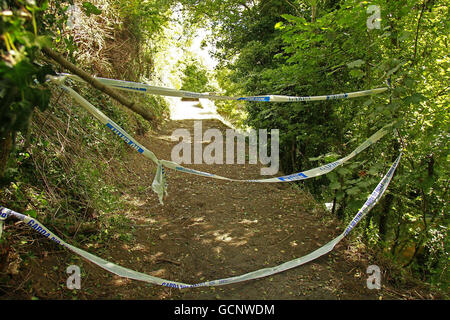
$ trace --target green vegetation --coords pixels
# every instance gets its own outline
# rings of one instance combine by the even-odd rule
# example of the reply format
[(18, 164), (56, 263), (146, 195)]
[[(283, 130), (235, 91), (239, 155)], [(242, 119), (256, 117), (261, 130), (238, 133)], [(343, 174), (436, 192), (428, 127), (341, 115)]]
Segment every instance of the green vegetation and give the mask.
[[(0, 109), (0, 193), (1, 205), (35, 217), (64, 237), (76, 235), (75, 241), (106, 239), (112, 234), (107, 234), (110, 225), (117, 229), (109, 218), (124, 209), (120, 191), (120, 174), (112, 172), (111, 164), (123, 158), (127, 149), (120, 140), (111, 139), (112, 134), (76, 104), (58, 88), (45, 82), (47, 75), (63, 70), (43, 55), (40, 49), (49, 46), (62, 53), (68, 59), (90, 73), (102, 76), (132, 80), (151, 79), (153, 50), (150, 43), (168, 20), (168, 4), (160, 1), (2, 1), (0, 28), (2, 58), (0, 62)], [(143, 134), (157, 123), (150, 124), (137, 115), (125, 110), (107, 96), (83, 84), (75, 89), (129, 132)], [(146, 97), (128, 94), (130, 98), (151, 109), (158, 119), (166, 117), (167, 103), (160, 97)], [(14, 238), (13, 233), (7, 232), (2, 235), (2, 244)], [(139, 9), (142, 5), (148, 9), (144, 16)], [(128, 239), (129, 235), (119, 230)]]
[[(350, 163), (325, 176), (302, 183), (319, 202), (333, 202), (331, 214), (346, 223), (361, 206), (382, 175), (402, 150), (403, 158), (387, 193), (357, 230), (354, 237), (380, 251), (389, 259), (422, 280), (445, 289), (448, 285), (449, 168), (448, 164), (450, 59), (448, 53), (450, 32), (448, 2), (443, 0), (358, 1), (354, 0), (205, 0), (159, 1), (155, 0), (53, 1), (1, 1), (0, 32), (0, 203), (21, 212), (38, 217), (49, 226), (68, 225), (61, 232), (67, 232), (78, 222), (92, 220), (94, 216), (116, 213), (122, 206), (119, 189), (121, 183), (112, 178), (109, 163), (122, 157), (126, 148), (53, 86), (45, 84), (45, 76), (61, 70), (44, 57), (39, 49), (49, 45), (92, 74), (126, 80), (155, 80), (155, 57), (166, 44), (161, 36), (176, 10), (184, 12), (187, 33), (199, 26), (212, 30), (209, 40), (215, 47), (215, 56), (220, 62), (216, 72), (216, 80), (226, 95), (250, 95), (273, 94), (303, 96), (356, 91), (390, 85), (386, 93), (356, 99), (284, 103), (250, 103), (218, 102), (218, 109), (240, 124), (258, 129), (280, 128), (280, 155), (282, 171), (287, 174), (326, 164), (347, 154), (378, 129), (395, 120), (395, 130)], [(144, 133), (151, 126), (140, 117), (122, 109), (110, 99), (87, 87), (79, 87), (81, 93), (130, 132)], [(196, 59), (183, 61), (184, 69), (178, 76), (182, 90), (212, 92), (207, 71)], [(130, 95), (163, 120), (168, 104), (161, 98)], [(381, 16), (380, 28), (368, 28), (368, 21), (373, 13), (367, 11), (369, 5), (379, 6)], [(105, 219), (102, 223), (114, 225), (121, 221)], [(130, 241), (131, 234), (122, 237)]]
[[(348, 153), (377, 129), (390, 122), (396, 121), (395, 132), (347, 165), (319, 179), (308, 180), (304, 185), (321, 201), (333, 203), (332, 213), (346, 222), (363, 203), (369, 191), (374, 188), (381, 174), (402, 150), (404, 155), (393, 184), (381, 202), (358, 229), (363, 241), (378, 246), (385, 254), (426, 281), (446, 287), (448, 283), (448, 134), (449, 76), (448, 36), (450, 29), (448, 23), (448, 4), (444, 1), (294, 1), (268, 0), (255, 2), (234, 0), (224, 1), (193, 1), (185, 1), (197, 9), (191, 13), (194, 20), (206, 15), (210, 19), (214, 32), (211, 38), (215, 43), (222, 68), (219, 72), (219, 83), (230, 93), (248, 94), (317, 95), (348, 92), (385, 86), (388, 80), (391, 86), (388, 93), (365, 98), (311, 103), (246, 103), (247, 124), (255, 128), (279, 128), (281, 165), (285, 173), (291, 173), (331, 162)], [(373, 13), (367, 13), (368, 5), (378, 5), (381, 15), (380, 28), (369, 29), (366, 24)], [(228, 102), (221, 109), (233, 116), (238, 110)]]
[(191, 91), (196, 92), (204, 92), (213, 91), (212, 85), (209, 85), (209, 80), (206, 68), (199, 62), (192, 59), (186, 63), (183, 72), (182, 85), (181, 90)]

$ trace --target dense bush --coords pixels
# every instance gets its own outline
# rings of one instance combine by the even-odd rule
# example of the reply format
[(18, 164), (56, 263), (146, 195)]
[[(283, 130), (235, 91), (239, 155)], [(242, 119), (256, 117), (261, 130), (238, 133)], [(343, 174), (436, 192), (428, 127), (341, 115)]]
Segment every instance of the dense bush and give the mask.
[[(221, 81), (230, 91), (254, 95), (265, 94), (297, 95), (301, 96), (348, 92), (392, 85), (385, 94), (353, 99), (318, 102), (274, 103), (247, 103), (247, 123), (256, 128), (280, 128), (280, 164), (286, 173), (296, 172), (327, 163), (347, 154), (383, 125), (395, 121), (395, 130), (350, 163), (321, 178), (308, 180), (303, 184), (321, 201), (334, 203), (333, 214), (344, 220), (350, 219), (384, 172), (401, 150), (404, 156), (393, 182), (384, 198), (359, 228), (360, 234), (366, 242), (377, 246), (401, 265), (406, 266), (428, 281), (445, 285), (448, 280), (448, 140), (449, 68), (448, 45), (448, 4), (444, 1), (377, 1), (363, 2), (354, 0), (302, 1), (265, 0), (257, 2), (232, 0), (203, 2), (194, 0), (185, 0), (190, 5), (196, 5), (191, 17), (199, 19), (202, 15), (210, 18), (215, 31), (211, 39), (215, 43), (226, 77)], [(369, 5), (376, 5), (380, 10), (380, 28), (368, 28), (368, 23), (373, 22), (374, 10), (367, 12)], [(231, 106), (225, 106), (224, 110), (235, 112)]]
[[(111, 172), (110, 163), (123, 156), (126, 148), (120, 140), (111, 139), (111, 133), (77, 105), (56, 86), (45, 82), (46, 75), (64, 70), (42, 54), (41, 49), (45, 46), (51, 47), (81, 68), (94, 75), (138, 80), (151, 78), (152, 72), (142, 67), (144, 59), (151, 61), (153, 52), (148, 44), (151, 39), (145, 38), (151, 34), (155, 35), (167, 19), (167, 3), (152, 1), (53, 1), (25, 1), (2, 1), (0, 27), (2, 57), (0, 61), (0, 174), (3, 178), (0, 184), (0, 195), (1, 205), (39, 218), (50, 227), (62, 222), (67, 227), (119, 210), (122, 204), (118, 191), (121, 182), (114, 179), (118, 174)], [(140, 117), (120, 107), (107, 96), (83, 84), (75, 89), (129, 132), (143, 133), (152, 126)], [(158, 119), (163, 119), (167, 110), (167, 103), (158, 97), (130, 96), (151, 109)], [(145, 14), (136, 9), (145, 2), (145, 8), (154, 8)], [(62, 232), (68, 229), (58, 227)]]

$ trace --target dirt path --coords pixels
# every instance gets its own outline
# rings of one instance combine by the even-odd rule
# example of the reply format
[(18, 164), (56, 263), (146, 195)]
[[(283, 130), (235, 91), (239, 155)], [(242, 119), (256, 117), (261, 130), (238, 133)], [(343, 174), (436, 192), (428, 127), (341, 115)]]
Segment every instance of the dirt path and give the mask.
[[(119, 265), (166, 279), (188, 283), (225, 278), (276, 265), (306, 255), (328, 242), (342, 232), (342, 228), (328, 218), (326, 212), (318, 208), (311, 197), (289, 184), (258, 184), (225, 182), (167, 170), (168, 194), (163, 207), (151, 189), (155, 165), (131, 149), (125, 162), (113, 161), (111, 171), (121, 175), (121, 195), (127, 204), (119, 217), (115, 216), (115, 235), (108, 241), (88, 241), (82, 248)], [(78, 299), (311, 299), (389, 299), (402, 297), (388, 288), (379, 291), (367, 289), (365, 270), (372, 262), (350, 250), (348, 240), (342, 241), (331, 253), (305, 265), (265, 278), (213, 288), (173, 289), (120, 278), (60, 248), (41, 238), (29, 247), (36, 255), (16, 279), (12, 288), (3, 298)], [(161, 158), (170, 159), (171, 148), (176, 144), (168, 138), (176, 128), (185, 128), (193, 132), (194, 119), (167, 122), (161, 131), (136, 138)], [(235, 178), (258, 178), (260, 165), (190, 165), (189, 167)], [(81, 290), (70, 291), (66, 287), (66, 267), (72, 264), (78, 264), (82, 270)], [(219, 120), (203, 120), (203, 130), (210, 128), (227, 129)]]
[[(316, 209), (313, 200), (303, 193), (287, 184), (253, 184), (226, 182), (168, 171), (169, 194), (163, 206), (159, 206), (156, 195), (146, 192), (133, 200), (143, 205), (135, 207), (131, 216), (137, 225), (151, 224), (151, 228), (139, 227), (135, 233), (135, 245), (140, 244), (140, 249), (135, 248), (130, 266), (167, 279), (193, 283), (233, 276), (282, 263), (309, 253), (332, 239), (342, 231), (332, 223), (326, 225), (322, 218), (325, 213)], [(299, 299), (378, 298), (377, 294), (365, 289), (365, 279), (356, 279), (351, 271), (352, 265), (346, 266), (345, 259), (333, 253), (308, 265), (270, 277), (221, 287), (178, 290), (153, 286), (151, 291), (154, 298), (195, 299)], [(260, 166), (236, 165), (211, 166), (207, 165), (191, 165), (190, 167), (234, 178), (255, 178), (259, 176)], [(170, 152), (175, 143), (162, 139), (152, 139), (150, 145), (162, 158), (170, 159)], [(139, 177), (149, 182), (152, 178), (151, 163), (141, 160), (137, 154), (130, 161), (129, 168), (136, 172), (150, 172), (149, 176)], [(185, 128), (193, 132), (193, 120), (170, 122), (159, 135), (167, 138), (177, 128)], [(139, 293), (135, 283), (128, 283), (123, 298), (147, 298), (149, 292)], [(217, 120), (202, 120), (203, 130), (210, 128), (227, 128)], [(344, 272), (335, 273), (335, 268), (342, 268)], [(345, 247), (344, 243), (337, 248), (342, 252)], [(138, 258), (150, 254), (139, 263)], [(337, 265), (332, 260), (341, 260)], [(120, 244), (113, 249), (120, 250)], [(119, 262), (127, 263), (127, 258)], [(347, 290), (347, 285), (353, 289)], [(133, 194), (133, 189), (128, 191)]]

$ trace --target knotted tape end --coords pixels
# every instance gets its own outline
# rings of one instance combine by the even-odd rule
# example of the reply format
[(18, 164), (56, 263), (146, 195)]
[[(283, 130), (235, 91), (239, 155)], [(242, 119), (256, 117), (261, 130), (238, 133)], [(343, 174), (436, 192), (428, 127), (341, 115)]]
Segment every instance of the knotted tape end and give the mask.
[(167, 190), (167, 186), (164, 169), (162, 164), (159, 161), (158, 166), (156, 172), (155, 177), (152, 184), (152, 190), (156, 193), (158, 194), (159, 201), (161, 205), (164, 205), (163, 201), (164, 195), (168, 194)]

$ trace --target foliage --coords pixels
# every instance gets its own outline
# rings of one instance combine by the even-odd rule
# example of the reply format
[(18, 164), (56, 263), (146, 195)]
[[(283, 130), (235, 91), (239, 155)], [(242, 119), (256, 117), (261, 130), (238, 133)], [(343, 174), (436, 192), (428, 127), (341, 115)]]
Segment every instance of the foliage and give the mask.
[[(7, 202), (10, 207), (25, 211), (31, 210), (38, 210), (41, 217), (49, 217), (53, 211), (56, 217), (70, 220), (79, 218), (84, 216), (86, 211), (96, 210), (97, 214), (107, 213), (119, 209), (121, 203), (117, 195), (118, 191), (107, 178), (109, 169), (106, 161), (114, 155), (120, 156), (125, 149), (123, 145), (117, 139), (111, 139), (111, 133), (107, 132), (98, 122), (85, 112), (78, 115), (67, 107), (73, 104), (70, 99), (61, 98), (59, 102), (53, 100), (50, 108), (51, 114), (36, 112), (30, 129), (33, 133), (27, 142), (22, 135), (18, 136), (17, 143), (10, 158), (9, 167), (6, 173), (6, 179), (11, 182), (1, 190), (3, 200)], [(110, 108), (111, 104), (109, 100), (102, 99), (98, 102), (107, 103), (105, 113), (112, 117), (117, 117), (125, 128), (130, 129), (128, 116), (122, 112), (118, 112), (116, 108)], [(96, 100), (84, 93), (91, 101)], [(80, 108), (74, 104), (75, 110)], [(95, 160), (92, 155), (97, 155)], [(94, 160), (96, 165), (92, 166)]]
[[(234, 118), (246, 115), (245, 125), (265, 129), (280, 128), (280, 161), (284, 173), (295, 172), (331, 162), (347, 154), (374, 132), (389, 122), (396, 122), (392, 132), (348, 164), (321, 178), (308, 180), (304, 184), (320, 201), (333, 203), (332, 214), (347, 223), (401, 150), (404, 156), (387, 193), (366, 219), (358, 226), (356, 235), (423, 279), (443, 287), (448, 286), (448, 200), (449, 74), (448, 37), (450, 33), (448, 3), (443, 0), (360, 1), (356, 0), (219, 0), (180, 0), (191, 26), (164, 40), (163, 31), (179, 6), (173, 0), (43, 1), (1, 1), (0, 30), (0, 162), (9, 151), (8, 137), (18, 136), (6, 171), (7, 185), (1, 189), (2, 204), (11, 205), (33, 216), (44, 214), (45, 223), (62, 216), (69, 225), (92, 211), (107, 214), (120, 209), (121, 204), (115, 181), (110, 181), (107, 163), (124, 151), (119, 142), (109, 142), (108, 135), (98, 123), (83, 113), (59, 109), (72, 103), (66, 100), (62, 104), (55, 95), (50, 105), (51, 92), (45, 83), (45, 76), (53, 71), (38, 52), (44, 46), (54, 46), (68, 58), (97, 75), (111, 75), (128, 80), (159, 80), (155, 74), (156, 53), (169, 45), (177, 44), (198, 25), (212, 29), (210, 40), (220, 63), (215, 77), (228, 95), (280, 94), (301, 96), (348, 92), (391, 85), (386, 93), (357, 99), (285, 103), (245, 103), (245, 111), (242, 104), (218, 103), (218, 109)], [(128, 130), (145, 127), (140, 119), (119, 110), (107, 99), (87, 89), (80, 89), (85, 96)], [(183, 67), (182, 89), (193, 91), (209, 91), (207, 72), (195, 59)], [(368, 5), (378, 5), (381, 13), (380, 29), (368, 29)], [(167, 106), (161, 99), (146, 99), (162, 117)], [(76, 5), (81, 10), (74, 15)]]
[[(10, 140), (19, 132), (26, 134), (34, 108), (37, 107), (42, 111), (48, 108), (51, 94), (45, 83), (47, 74), (54, 74), (53, 68), (43, 59), (40, 49), (44, 46), (56, 45), (59, 51), (65, 52), (67, 57), (76, 63), (86, 64), (96, 71), (108, 75), (113, 75), (112, 68), (121, 71), (116, 65), (124, 66), (130, 80), (138, 80), (141, 74), (150, 72), (141, 68), (137, 70), (114, 58), (110, 59), (101, 50), (110, 46), (109, 41), (111, 30), (121, 25), (117, 20), (118, 14), (113, 12), (114, 5), (122, 8), (126, 19), (130, 19), (128, 15), (139, 14), (139, 19), (133, 16), (135, 21), (139, 20), (139, 30), (134, 34), (156, 33), (167, 18), (168, 1), (159, 2), (139, 1), (128, 2), (114, 1), (103, 2), (70, 0), (66, 2), (21, 0), (22, 1), (2, 1), (0, 26), (1, 42), (0, 48), (2, 55), (0, 62), (0, 71), (1, 75), (0, 86), (0, 147), (2, 155), (0, 159), (0, 178), (3, 174), (4, 169), (11, 146)], [(127, 52), (138, 67), (143, 65), (142, 60), (151, 61), (151, 51), (140, 52), (139, 48), (144, 47), (138, 43), (137, 50)], [(167, 106), (161, 101), (153, 99), (155, 113), (162, 115)], [(148, 13), (143, 13), (137, 9), (147, 8)], [(114, 52), (110, 47), (108, 52)], [(124, 42), (129, 40), (129, 36)]]
[[(359, 1), (355, 0), (329, 1), (289, 1), (267, 0), (258, 2), (233, 0), (200, 2), (193, 0), (185, 1), (197, 6), (191, 16), (199, 17), (203, 14), (212, 20), (217, 56), (228, 70), (227, 79), (233, 83), (221, 82), (233, 91), (248, 94), (318, 95), (348, 92), (386, 86), (387, 81), (392, 86), (387, 93), (363, 98), (306, 103), (247, 103), (248, 124), (256, 128), (280, 128), (280, 161), (285, 173), (296, 172), (330, 162), (348, 153), (383, 125), (396, 120), (395, 130), (350, 163), (321, 178), (308, 180), (305, 184), (319, 200), (334, 203), (333, 213), (345, 221), (351, 218), (400, 151), (403, 150), (403, 158), (391, 185), (381, 202), (358, 228), (368, 242), (375, 244), (400, 264), (409, 267), (424, 279), (444, 286), (448, 279), (448, 171), (448, 89), (449, 77), (448, 36), (449, 32), (448, 5), (445, 1)], [(366, 10), (369, 5), (378, 5), (381, 13), (381, 29), (368, 29), (367, 22), (370, 17)]]
[(102, 13), (102, 11), (94, 5), (91, 3), (86, 1), (82, 3), (82, 6), (85, 13), (88, 17), (92, 14), (98, 15)]
[[(111, 137), (111, 133), (78, 106), (55, 86), (45, 83), (45, 76), (58, 68), (49, 66), (40, 51), (43, 46), (51, 46), (85, 70), (110, 75), (121, 70), (114, 65), (125, 66), (133, 79), (137, 80), (145, 75), (142, 69), (131, 67), (119, 59), (123, 56), (107, 55), (117, 49), (117, 44), (111, 42), (111, 36), (120, 29), (121, 46), (129, 42), (132, 46), (137, 40), (122, 22), (127, 19), (119, 14), (115, 6), (120, 1), (49, 1), (12, 1), (2, 2), (1, 23), (1, 48), (2, 57), (0, 61), (1, 82), (0, 95), (1, 103), (0, 148), (3, 136), (12, 132), (17, 137), (14, 148), (0, 151), (2, 156), (11, 152), (4, 178), (0, 187), (1, 205), (38, 218), (50, 228), (72, 235), (73, 227), (86, 222), (106, 221), (103, 217), (122, 209), (122, 201), (118, 189), (121, 185), (118, 175), (111, 171), (111, 163), (123, 157), (127, 148), (120, 140)], [(84, 85), (75, 89), (129, 132), (145, 133), (150, 127), (141, 117), (122, 110), (107, 97)], [(140, 95), (135, 98), (152, 108), (156, 115), (163, 118), (167, 109), (167, 103), (158, 97), (144, 97)], [(152, 51), (146, 45), (138, 45), (136, 50), (128, 50), (130, 60), (139, 65), (143, 56), (151, 60)], [(133, 31), (140, 34), (155, 32), (159, 28), (149, 29)], [(155, 8), (162, 8), (163, 3), (151, 2)], [(9, 239), (10, 234), (6, 233), (3, 239)], [(161, 18), (166, 12), (158, 12)], [(95, 233), (100, 231), (98, 227), (93, 229)], [(146, 27), (140, 23), (139, 28)]]
[(39, 6), (30, 1), (23, 1), (19, 4), (11, 4), (2, 1), (0, 20), (0, 32), (2, 39), (0, 48), (2, 55), (0, 62), (0, 136), (4, 137), (10, 133), (24, 132), (28, 129), (29, 120), (34, 108), (37, 107), (41, 110), (46, 110), (50, 97), (50, 91), (42, 86), (45, 81), (46, 74), (51, 73), (51, 69), (48, 65), (42, 66), (36, 64), (36, 57), (40, 49), (49, 44), (49, 38), (38, 35), (36, 18), (46, 9), (46, 2)]
[(197, 92), (206, 92), (215, 90), (209, 84), (209, 80), (206, 67), (202, 65), (200, 61), (191, 59), (191, 60), (186, 62), (183, 71), (182, 85), (181, 89), (183, 90)]
[[(217, 112), (226, 118), (230, 120), (235, 127), (244, 128), (247, 126), (245, 121), (248, 117), (248, 113), (246, 112), (245, 105), (236, 101), (218, 100), (214, 102), (217, 108)], [(217, 69), (215, 73), (215, 77), (217, 80), (218, 86), (224, 90), (224, 95), (229, 96), (242, 96), (242, 91), (239, 85), (231, 80), (232, 71), (226, 67), (222, 67)]]
[(172, 0), (115, 0), (114, 4), (117, 8), (117, 10), (123, 18), (125, 20), (132, 25), (131, 30), (133, 30), (135, 35), (143, 40), (147, 37), (153, 38), (161, 31), (163, 26), (169, 21), (169, 10), (173, 2)]

